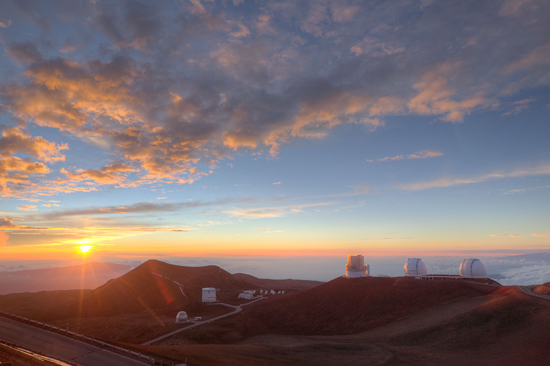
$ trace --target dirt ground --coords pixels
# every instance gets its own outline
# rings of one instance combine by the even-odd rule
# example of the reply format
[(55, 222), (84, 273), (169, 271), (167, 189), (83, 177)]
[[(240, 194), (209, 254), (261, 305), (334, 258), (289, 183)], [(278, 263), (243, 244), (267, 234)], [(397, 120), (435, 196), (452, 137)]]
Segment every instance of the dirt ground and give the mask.
[(41, 361), (36, 359), (32, 357), (21, 353), (5, 345), (0, 344), (0, 365), (4, 363), (11, 362), (13, 366), (55, 366), (54, 364), (46, 361)]
[[(530, 297), (512, 287), (503, 288), (488, 296), (461, 299), (431, 308), (359, 334), (314, 336), (272, 334), (262, 334), (229, 344), (196, 344), (202, 339), (192, 332), (179, 334), (177, 338), (165, 341), (162, 345), (143, 347), (143, 350), (175, 360), (187, 360), (189, 365), (316, 365), (325, 364), (352, 365), (362, 364), (395, 366), (400, 365), (462, 365), (466, 364), (491, 366), (514, 365), (546, 366), (550, 357), (550, 302)], [(203, 341), (208, 342), (217, 335), (228, 338), (228, 330), (239, 322), (238, 317), (227, 321), (227, 328), (220, 324), (215, 328), (203, 329)]]

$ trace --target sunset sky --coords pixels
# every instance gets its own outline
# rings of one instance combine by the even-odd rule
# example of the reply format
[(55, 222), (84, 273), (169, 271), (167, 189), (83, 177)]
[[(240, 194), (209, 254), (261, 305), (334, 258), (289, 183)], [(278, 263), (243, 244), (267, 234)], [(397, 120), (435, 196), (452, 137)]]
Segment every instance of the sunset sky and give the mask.
[(550, 250), (550, 2), (543, 0), (471, 1), (263, 1), (241, 0), (209, 1), (2, 1), (0, 14), (0, 251), (2, 259), (49, 259), (80, 256), (77, 247), (90, 245), (89, 257), (145, 258), (169, 256), (328, 255), (409, 255), (453, 253), (526, 253)]

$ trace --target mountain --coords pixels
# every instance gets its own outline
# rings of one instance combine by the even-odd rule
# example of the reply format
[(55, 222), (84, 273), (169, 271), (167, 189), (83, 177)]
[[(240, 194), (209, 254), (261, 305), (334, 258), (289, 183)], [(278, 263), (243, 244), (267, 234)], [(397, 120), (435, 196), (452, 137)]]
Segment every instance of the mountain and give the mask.
[(46, 291), (80, 289), (94, 289), (104, 284), (111, 279), (116, 278), (128, 272), (132, 266), (118, 264), (91, 262), (85, 264), (81, 265), (43, 269), (15, 271), (7, 272), (0, 272), (0, 295), (15, 293)]
[(468, 283), (455, 281), (422, 281), (403, 278), (368, 278), (352, 279), (339, 278), (306, 291), (260, 301), (244, 309), (241, 314), (182, 333), (151, 348), (143, 347), (143, 351), (151, 350), (160, 355), (185, 357), (190, 365), (270, 365), (295, 364), (312, 366), (321, 364), (356, 365), (462, 365), (466, 364), (490, 366), (511, 365), (547, 366), (550, 355), (550, 302), (528, 295), (515, 286), (491, 287), (492, 291), (483, 291), (481, 287), (470, 287)]
[(280, 279), (279, 280), (273, 279), (260, 279), (250, 275), (241, 273), (236, 273), (238, 274), (234, 274), (235, 277), (252, 285), (258, 288), (269, 290), (273, 290), (277, 291), (281, 290), (288, 291), (298, 291), (310, 289), (319, 285), (323, 284), (325, 282), (306, 280)]
[[(270, 331), (281, 334), (312, 335), (352, 334), (361, 332), (421, 311), (425, 309), (461, 299), (482, 296), (487, 292), (462, 281), (421, 281), (403, 277), (385, 278), (361, 278), (351, 279), (340, 277), (309, 290), (282, 297), (276, 297), (267, 301), (252, 305), (246, 312), (248, 317), (265, 325)], [(491, 291), (498, 287), (487, 287)]]
[(550, 252), (540, 252), (542, 253), (537, 253), (518, 255), (508, 256), (496, 258), (496, 259), (517, 260), (531, 261), (540, 262), (550, 262)]
[(202, 301), (202, 287), (213, 287), (219, 289), (217, 295), (218, 301), (228, 301), (236, 299), (240, 291), (255, 287), (239, 279), (217, 266), (191, 267), (186, 267), (168, 264), (157, 260), (149, 260), (131, 271), (118, 278), (112, 280), (100, 287), (90, 292), (80, 300), (66, 306), (61, 312), (67, 316), (87, 317), (96, 316), (108, 316), (156, 310), (172, 312), (178, 310), (186, 309), (190, 306), (194, 306)]

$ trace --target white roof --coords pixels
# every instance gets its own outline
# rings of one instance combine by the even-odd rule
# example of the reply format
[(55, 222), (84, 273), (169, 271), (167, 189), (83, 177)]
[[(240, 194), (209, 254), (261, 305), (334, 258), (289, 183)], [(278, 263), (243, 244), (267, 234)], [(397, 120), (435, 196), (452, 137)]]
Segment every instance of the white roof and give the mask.
[(478, 259), (468, 258), (463, 260), (462, 264), (460, 266), (460, 272), (461, 276), (470, 277), (486, 277), (486, 271), (485, 267), (482, 262)]
[(419, 276), (426, 275), (427, 273), (427, 268), (423, 261), (419, 258), (409, 258), (404, 267), (405, 274), (408, 276)]

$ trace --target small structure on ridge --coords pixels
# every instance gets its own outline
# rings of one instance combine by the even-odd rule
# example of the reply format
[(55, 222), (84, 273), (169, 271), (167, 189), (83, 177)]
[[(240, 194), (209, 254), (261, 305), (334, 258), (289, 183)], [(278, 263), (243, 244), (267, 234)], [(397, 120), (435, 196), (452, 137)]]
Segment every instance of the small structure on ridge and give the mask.
[(188, 322), (188, 316), (186, 312), (185, 311), (181, 311), (177, 314), (176, 319), (176, 323), (184, 323)]
[(250, 300), (253, 299), (256, 291), (254, 290), (247, 290), (245, 291), (244, 291), (238, 295), (238, 298), (246, 299)]
[(427, 274), (427, 268), (424, 262), (419, 258), (409, 258), (407, 262), (405, 263), (404, 267), (405, 275), (409, 277), (415, 277), (419, 278), (419, 276), (423, 276)]
[(370, 277), (370, 272), (369, 265), (364, 265), (364, 257), (361, 255), (348, 255), (347, 260), (347, 264), (345, 268), (346, 270), (346, 278)]
[(216, 289), (214, 288), (208, 287), (210, 288), (202, 288), (202, 302), (211, 303), (211, 302), (215, 302), (217, 301), (216, 296)]
[(460, 266), (460, 275), (464, 277), (486, 278), (486, 270), (484, 264), (478, 259), (468, 258), (464, 259)]

